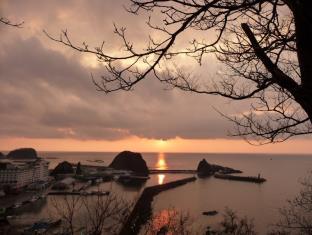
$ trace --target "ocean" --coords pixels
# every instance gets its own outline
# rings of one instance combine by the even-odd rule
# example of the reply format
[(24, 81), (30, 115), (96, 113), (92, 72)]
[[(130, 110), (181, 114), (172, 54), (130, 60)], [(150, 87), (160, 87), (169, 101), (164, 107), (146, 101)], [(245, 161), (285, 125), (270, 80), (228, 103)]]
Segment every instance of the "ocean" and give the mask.
[[(153, 202), (153, 212), (157, 213), (165, 210), (174, 208), (180, 211), (189, 212), (193, 219), (196, 226), (204, 226), (211, 225), (216, 226), (221, 219), (225, 208), (229, 208), (237, 212), (239, 216), (246, 216), (254, 219), (255, 228), (260, 234), (264, 234), (268, 230), (269, 226), (277, 222), (279, 217), (279, 209), (286, 205), (287, 200), (291, 199), (299, 193), (301, 186), (300, 181), (306, 177), (312, 169), (312, 157), (308, 155), (266, 154), (241, 154), (185, 153), (141, 153), (149, 168), (158, 169), (196, 169), (200, 160), (205, 159), (210, 163), (226, 166), (243, 171), (242, 175), (258, 176), (258, 173), (268, 181), (260, 185), (252, 183), (244, 182), (222, 180), (213, 178), (199, 179), (196, 181), (177, 188), (160, 193)], [(100, 165), (107, 166), (118, 153), (85, 152), (41, 152), (40, 156), (50, 161), (50, 168), (54, 168), (59, 162), (66, 160), (66, 161), (91, 165)], [(126, 197), (133, 198), (137, 197), (142, 189), (137, 188), (131, 189), (127, 188), (115, 183), (104, 183), (100, 186), (104, 189), (111, 190)], [(167, 174), (165, 175), (152, 175), (150, 180), (148, 180), (145, 186), (158, 184), (185, 177), (187, 175), (173, 174)], [(35, 212), (31, 210), (21, 215), (26, 217), (46, 215), (48, 212), (49, 202), (37, 208)], [(209, 211), (216, 210), (219, 212), (217, 216), (209, 217), (202, 215), (202, 211)]]

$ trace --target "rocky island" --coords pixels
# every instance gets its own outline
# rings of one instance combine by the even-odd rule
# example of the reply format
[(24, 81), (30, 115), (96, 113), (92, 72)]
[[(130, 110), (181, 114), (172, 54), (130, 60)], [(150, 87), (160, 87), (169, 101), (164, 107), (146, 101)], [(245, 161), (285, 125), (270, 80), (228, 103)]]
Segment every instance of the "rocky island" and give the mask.
[(69, 174), (74, 174), (74, 169), (71, 163), (67, 162), (68, 161), (64, 161), (60, 163), (59, 163), (51, 173), (52, 176)]
[(109, 167), (114, 169), (117, 170), (123, 170), (132, 171), (134, 175), (141, 176), (148, 176), (149, 172), (149, 170), (145, 161), (140, 153), (137, 153), (129, 151), (124, 151), (120, 153), (113, 159), (113, 160), (109, 166)]
[(6, 158), (14, 160), (23, 159), (37, 159), (39, 158), (35, 149), (31, 148), (18, 148), (20, 149), (13, 150), (8, 153), (6, 157)]
[(206, 159), (202, 159), (199, 163), (197, 169), (197, 173), (199, 177), (206, 177), (214, 175), (215, 173), (230, 174), (238, 173), (242, 173), (242, 171), (227, 167), (224, 167), (219, 165), (211, 164), (206, 161)]

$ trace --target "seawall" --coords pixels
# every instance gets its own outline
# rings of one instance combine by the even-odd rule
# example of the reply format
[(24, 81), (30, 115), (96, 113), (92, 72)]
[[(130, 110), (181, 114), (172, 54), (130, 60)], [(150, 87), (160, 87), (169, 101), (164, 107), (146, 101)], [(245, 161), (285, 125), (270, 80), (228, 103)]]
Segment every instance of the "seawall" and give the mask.
[(145, 188), (142, 193), (140, 197), (136, 203), (131, 213), (123, 227), (118, 235), (133, 235), (138, 234), (140, 229), (142, 225), (146, 223), (151, 216), (152, 212), (152, 203), (154, 196), (164, 191), (175, 188), (188, 183), (196, 180), (196, 177), (189, 177), (183, 179), (166, 183), (161, 185), (157, 185)]
[(215, 178), (229, 180), (242, 181), (256, 183), (263, 183), (267, 180), (266, 179), (258, 177), (246, 176), (237, 176), (231, 175), (219, 174), (215, 174), (214, 176)]

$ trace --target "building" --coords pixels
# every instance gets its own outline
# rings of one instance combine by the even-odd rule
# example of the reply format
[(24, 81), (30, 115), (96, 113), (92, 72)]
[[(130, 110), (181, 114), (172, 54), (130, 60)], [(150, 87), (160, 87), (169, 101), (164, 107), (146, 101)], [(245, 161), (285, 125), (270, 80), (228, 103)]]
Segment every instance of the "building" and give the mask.
[(41, 158), (37, 158), (33, 159), (15, 159), (17, 160), (10, 159), (0, 160), (0, 188), (9, 187), (13, 189), (19, 189), (34, 183), (47, 181), (49, 176), (49, 171), (48, 169), (49, 163)]

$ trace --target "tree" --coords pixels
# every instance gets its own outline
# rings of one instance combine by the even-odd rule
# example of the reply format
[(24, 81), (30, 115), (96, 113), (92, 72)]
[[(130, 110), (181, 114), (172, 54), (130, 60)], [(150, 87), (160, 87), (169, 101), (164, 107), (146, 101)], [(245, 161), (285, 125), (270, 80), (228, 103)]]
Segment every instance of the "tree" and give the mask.
[(220, 228), (216, 231), (209, 233), (207, 233), (207, 235), (211, 234), (222, 235), (254, 235), (258, 234), (255, 231), (253, 220), (246, 218), (248, 217), (241, 218), (237, 216), (236, 212), (230, 209), (226, 208), (225, 212), (223, 216), (223, 220), (220, 223)]
[[(312, 2), (308, 0), (130, 0), (129, 13), (138, 14), (142, 12), (149, 15), (147, 24), (150, 29), (162, 36), (160, 40), (149, 36), (149, 41), (144, 48), (138, 48), (126, 38), (126, 28), (119, 28), (115, 25), (115, 33), (119, 36), (124, 47), (125, 51), (119, 55), (109, 54), (104, 42), (99, 46), (91, 50), (87, 43), (78, 45), (72, 42), (67, 31), (63, 31), (58, 39), (47, 34), (51, 39), (83, 53), (91, 53), (106, 65), (107, 74), (98, 79), (92, 78), (98, 90), (106, 92), (111, 92), (121, 90), (130, 90), (142, 80), (153, 76), (162, 82), (185, 91), (201, 94), (219, 95), (234, 100), (251, 100), (251, 106), (249, 111), (235, 117), (227, 115), (228, 119), (236, 124), (234, 135), (242, 136), (260, 144), (283, 141), (293, 136), (311, 134), (312, 130), (312, 61), (311, 57), (312, 47), (312, 19), (311, 14)], [(199, 79), (182, 67), (183, 63), (176, 64), (180, 56), (188, 56), (195, 59), (202, 67), (208, 54), (213, 54), (224, 66), (223, 71), (216, 76), (216, 80), (211, 78)], [(127, 66), (121, 66), (121, 62), (126, 62)]]
[(118, 234), (121, 227), (125, 222), (130, 212), (133, 205), (132, 203), (121, 198), (114, 194), (111, 194), (107, 196), (99, 196), (91, 197), (67, 195), (63, 197), (52, 198), (51, 203), (55, 212), (50, 215), (62, 219), (62, 229), (64, 234), (69, 234), (73, 235), (78, 233), (84, 231), (84, 234), (100, 235), (101, 234), (112, 234), (110, 235)]
[(22, 26), (24, 22), (14, 23), (10, 20), (9, 19), (4, 17), (0, 17), (0, 23), (10, 26), (16, 27), (20, 27)]
[(282, 235), (297, 234), (308, 234), (306, 235), (312, 234), (312, 174), (310, 173), (308, 177), (301, 181), (302, 188), (298, 195), (292, 200), (288, 201), (288, 205), (281, 209), (280, 210), (280, 221), (275, 225), (276, 229), (271, 232), (272, 235), (278, 234)]
[[(120, 233), (121, 226), (124, 225), (131, 211), (133, 204), (125, 201), (115, 195), (106, 197), (90, 197), (86, 198), (74, 196), (66, 196), (59, 200), (53, 200), (52, 202), (57, 214), (62, 220), (62, 231), (67, 234), (75, 234), (82, 231), (86, 234), (98, 235), (103, 234), (108, 234), (112, 235)], [(238, 217), (236, 213), (230, 209), (226, 209), (220, 222), (218, 227), (212, 231), (209, 226), (207, 232), (204, 226), (194, 225), (195, 219), (187, 212), (179, 211), (174, 208), (169, 208), (156, 213), (155, 215), (148, 219), (144, 226), (140, 229), (139, 234), (146, 235), (163, 235), (167, 234), (178, 235), (202, 234), (213, 235), (256, 235), (254, 228), (253, 220)]]
[(77, 211), (79, 211), (80, 210), (82, 205), (80, 197), (69, 196), (65, 195), (61, 200), (54, 198), (53, 198), (51, 202), (53, 207), (55, 210), (58, 217), (61, 218), (62, 222), (64, 225), (64, 233), (66, 230), (66, 233), (70, 234), (74, 234), (75, 232), (75, 222), (77, 215)]
[(168, 209), (164, 210), (157, 213), (151, 218), (147, 222), (140, 231), (140, 234), (145, 235), (162, 235), (169, 234), (176, 235), (203, 234), (203, 231), (195, 231), (193, 227), (192, 227), (194, 220), (189, 213), (177, 211), (177, 210), (173, 208)]
[(167, 234), (178, 235), (200, 234), (213, 235), (256, 235), (254, 227), (253, 220), (248, 219), (247, 217), (241, 218), (232, 210), (227, 208), (225, 209), (222, 220), (221, 220), (216, 229), (212, 230), (209, 225), (206, 230), (201, 226), (198, 225), (194, 226), (195, 219), (188, 213), (171, 208), (172, 209), (167, 209), (160, 212), (155, 215), (148, 221), (140, 232), (140, 234), (151, 235), (163, 235)]

